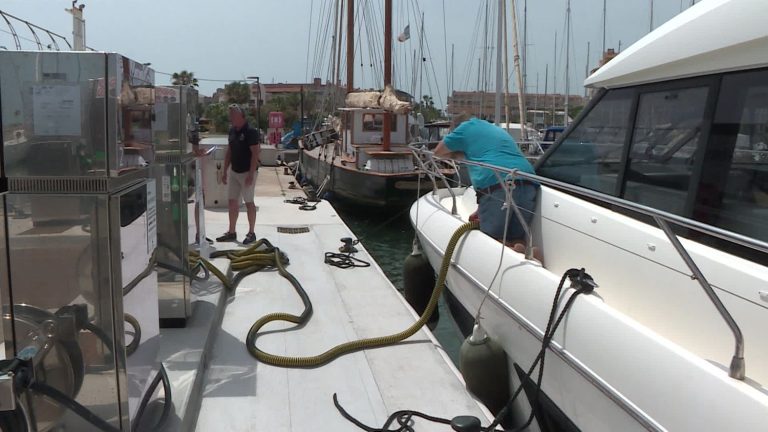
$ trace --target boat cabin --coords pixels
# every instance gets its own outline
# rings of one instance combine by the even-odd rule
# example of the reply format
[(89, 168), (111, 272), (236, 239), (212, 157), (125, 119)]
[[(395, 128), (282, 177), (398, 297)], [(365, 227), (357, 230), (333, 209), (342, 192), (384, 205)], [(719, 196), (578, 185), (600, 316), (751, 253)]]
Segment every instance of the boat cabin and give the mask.
[[(674, 22), (657, 38), (651, 35), (601, 68), (587, 80), (586, 84), (598, 88), (598, 94), (537, 165), (537, 174), (619, 197), (762, 241), (768, 241), (768, 82), (768, 52), (764, 48), (768, 38), (763, 30), (757, 37), (749, 31), (728, 40), (712, 35), (690, 44), (690, 34), (701, 34), (701, 19), (680, 24)], [(715, 238), (699, 238), (700, 234), (688, 233), (690, 238), (763, 263), (767, 257)], [(673, 53), (667, 46), (679, 47)], [(701, 13), (712, 12), (702, 7)]]
[(341, 141), (343, 160), (346, 164), (354, 163), (355, 167), (360, 170), (391, 174), (409, 172), (414, 170), (413, 154), (407, 147), (408, 116), (404, 114), (391, 114), (390, 151), (384, 151), (382, 145), (385, 111), (381, 109), (359, 108), (341, 108), (342, 128), (342, 137)]

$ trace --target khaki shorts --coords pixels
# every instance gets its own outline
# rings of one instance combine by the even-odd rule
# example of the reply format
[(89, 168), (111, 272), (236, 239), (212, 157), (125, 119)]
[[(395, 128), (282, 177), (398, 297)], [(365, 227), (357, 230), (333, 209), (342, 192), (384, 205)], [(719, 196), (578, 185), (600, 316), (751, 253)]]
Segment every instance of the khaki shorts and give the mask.
[(228, 175), (228, 199), (238, 201), (238, 204), (241, 196), (245, 203), (252, 203), (254, 199), (254, 192), (256, 180), (258, 175), (258, 171), (255, 171), (253, 175), (253, 181), (248, 185), (245, 184), (248, 172), (240, 173), (236, 173), (230, 169)]

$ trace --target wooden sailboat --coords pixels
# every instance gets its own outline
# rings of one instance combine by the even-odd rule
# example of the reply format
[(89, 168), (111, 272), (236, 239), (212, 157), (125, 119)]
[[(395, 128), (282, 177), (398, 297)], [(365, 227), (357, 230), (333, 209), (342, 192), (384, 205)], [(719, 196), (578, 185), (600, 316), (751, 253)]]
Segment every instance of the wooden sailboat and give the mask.
[(332, 132), (318, 132), (308, 138), (299, 157), (302, 177), (321, 194), (329, 193), (333, 199), (357, 206), (397, 209), (401, 209), (411, 204), (417, 197), (417, 189), (426, 192), (429, 186), (425, 183), (419, 185), (419, 177), (414, 156), (407, 144), (410, 139), (409, 110), (411, 97), (405, 93), (395, 91), (391, 86), (392, 0), (385, 0), (384, 92), (356, 93), (353, 88), (354, 24), (354, 0), (347, 1), (347, 106), (339, 110), (341, 114)]

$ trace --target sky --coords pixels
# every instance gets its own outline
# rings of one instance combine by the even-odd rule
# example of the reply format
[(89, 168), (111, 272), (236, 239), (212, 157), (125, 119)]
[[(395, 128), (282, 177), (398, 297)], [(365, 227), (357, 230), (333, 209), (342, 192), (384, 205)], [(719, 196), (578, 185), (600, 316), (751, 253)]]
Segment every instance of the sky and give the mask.
[[(149, 62), (157, 72), (156, 83), (162, 85), (171, 82), (166, 74), (187, 69), (200, 79), (200, 93), (209, 95), (227, 82), (257, 75), (263, 83), (282, 82), (311, 82), (313, 76), (329, 79), (333, 0), (211, 0), (85, 0), (86, 45), (98, 50), (118, 52), (140, 62)], [(453, 90), (476, 90), (479, 86), (493, 92), (495, 79), (497, 0), (393, 0), (393, 33), (396, 37), (406, 26), (410, 26), (410, 41), (393, 43), (394, 78), (396, 86), (415, 95), (431, 94), (437, 106), (444, 107), (451, 84), (449, 78), (453, 70)], [(548, 68), (547, 89), (550, 94), (557, 61), (557, 93), (564, 93), (565, 69), (564, 35), (567, 0), (529, 0), (527, 4), (527, 92), (544, 92), (545, 72)], [(596, 65), (602, 45), (603, 0), (571, 0), (570, 63), (570, 94), (582, 94), (587, 62), (587, 43), (590, 43), (589, 69)], [(355, 0), (357, 8), (355, 86), (362, 88), (381, 87), (383, 23), (382, 0)], [(649, 32), (651, 0), (607, 0), (606, 48), (623, 49)], [(0, 10), (71, 39), (72, 17), (64, 11), (72, 1), (46, 0), (0, 0)], [(657, 27), (691, 5), (691, 0), (654, 0), (653, 5), (653, 25)], [(413, 80), (413, 56), (419, 56), (421, 36), (419, 11), (424, 13), (424, 66), (420, 80)], [(32, 35), (23, 23), (12, 21), (24, 49), (37, 49)], [(14, 49), (15, 45), (4, 22), (0, 20), (0, 48)], [(524, 0), (517, 0), (518, 30), (522, 50)], [(511, 23), (509, 31), (510, 92), (517, 88), (512, 66)], [(487, 64), (478, 76), (478, 59), (482, 59), (485, 50)], [(488, 9), (488, 32), (485, 28), (486, 5)], [(340, 74), (345, 81), (345, 67)]]

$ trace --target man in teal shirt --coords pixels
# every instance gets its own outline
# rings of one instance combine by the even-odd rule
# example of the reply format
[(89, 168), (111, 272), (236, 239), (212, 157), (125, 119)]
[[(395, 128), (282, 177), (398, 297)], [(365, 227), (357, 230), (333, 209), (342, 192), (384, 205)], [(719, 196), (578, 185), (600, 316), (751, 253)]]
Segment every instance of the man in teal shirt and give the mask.
[[(522, 172), (534, 174), (534, 169), (522, 153), (513, 138), (503, 129), (486, 121), (462, 113), (455, 116), (452, 122), (452, 130), (434, 150), (437, 156), (462, 157), (469, 161), (485, 163), (507, 169), (517, 169)], [(505, 181), (506, 173), (496, 173), (490, 169), (469, 165), (469, 174), (478, 198), (478, 214), (481, 231), (499, 240), (504, 236), (505, 223), (507, 227), (507, 235), (505, 240), (509, 242), (524, 242), (525, 232), (513, 210), (509, 210), (509, 219), (506, 218), (507, 212), (502, 206), (506, 199), (506, 193), (500, 182)], [(516, 179), (513, 191), (513, 199), (528, 224), (532, 221), (539, 184), (523, 179)]]

